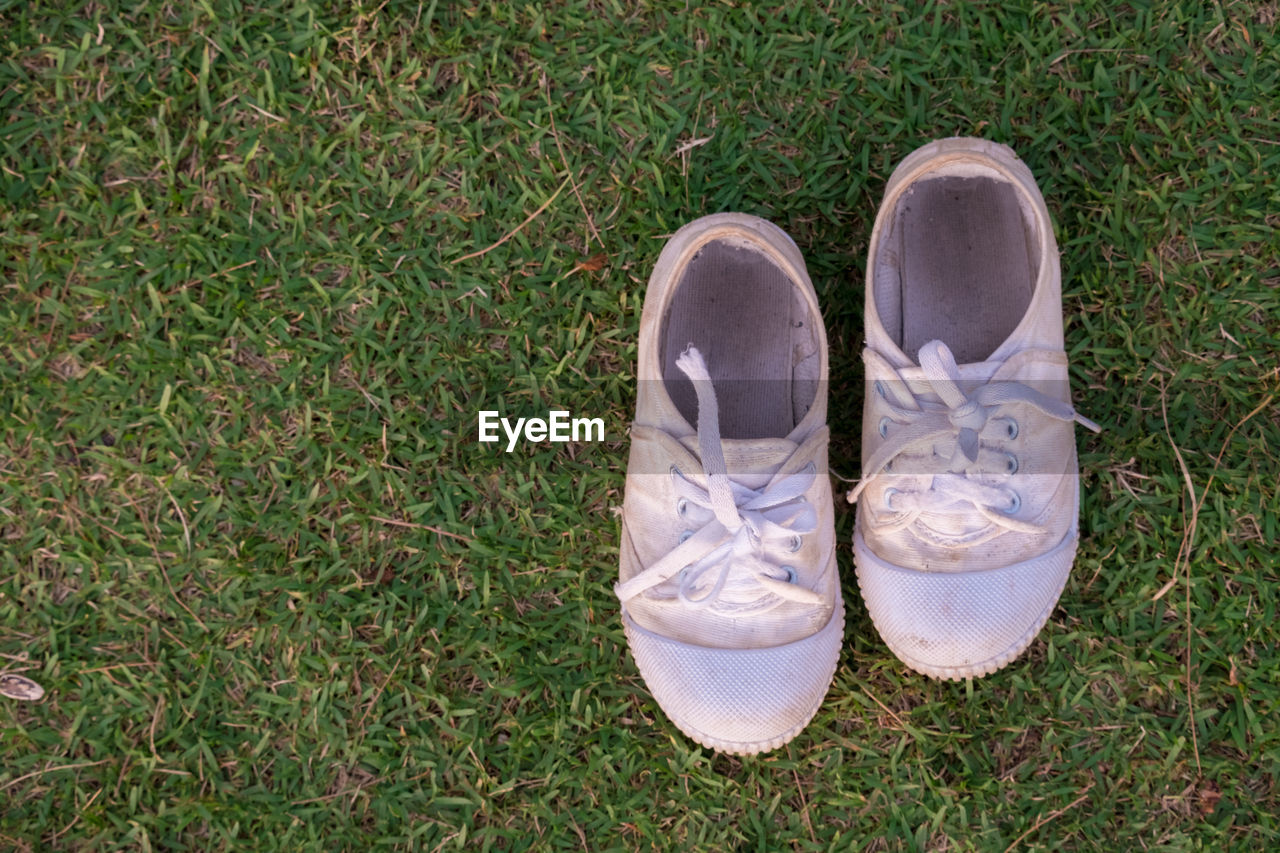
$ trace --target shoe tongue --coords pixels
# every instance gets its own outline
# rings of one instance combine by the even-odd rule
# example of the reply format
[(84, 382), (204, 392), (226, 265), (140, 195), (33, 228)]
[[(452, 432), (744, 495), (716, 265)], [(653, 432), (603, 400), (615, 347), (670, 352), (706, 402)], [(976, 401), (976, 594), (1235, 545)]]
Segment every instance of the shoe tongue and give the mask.
[[(976, 388), (991, 381), (996, 372), (1001, 366), (1001, 362), (979, 362), (958, 365), (960, 381), (958, 385), (967, 396)], [(923, 368), (917, 365), (897, 369), (898, 376), (905, 381), (913, 396), (924, 402), (942, 403), (941, 398), (935, 393), (931, 384), (925, 377)]]
[[(783, 438), (770, 439), (721, 439), (721, 446), (728, 474), (731, 479), (749, 488), (758, 489), (767, 485), (785, 462), (793, 456), (798, 444)], [(688, 435), (679, 440), (696, 457), (699, 453), (697, 435)]]

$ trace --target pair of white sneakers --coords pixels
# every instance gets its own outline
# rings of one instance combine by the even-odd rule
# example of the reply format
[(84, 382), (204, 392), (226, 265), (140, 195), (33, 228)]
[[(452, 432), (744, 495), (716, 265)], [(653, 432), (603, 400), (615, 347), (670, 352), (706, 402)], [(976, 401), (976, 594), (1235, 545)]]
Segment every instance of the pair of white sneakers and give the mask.
[[(1072, 411), (1064, 344), (1058, 255), (1048, 211), (1029, 169), (1005, 145), (955, 137), (928, 144), (908, 156), (892, 174), (871, 236), (866, 289), (866, 377), (861, 480), (847, 497), (858, 504), (853, 546), (860, 588), (873, 622), (888, 646), (908, 667), (932, 677), (958, 679), (990, 674), (1021, 654), (1042, 628), (1064, 588), (1076, 550), (1079, 494), (1073, 423), (1098, 428)], [(798, 248), (781, 229), (756, 217), (726, 212), (685, 225), (665, 245), (650, 279), (641, 319), (637, 403), (623, 509), (618, 594), (631, 654), (656, 701), (680, 729), (705, 747), (747, 755), (775, 748), (795, 737), (816, 713), (833, 679), (843, 639), (844, 612), (835, 549), (833, 496), (827, 469), (828, 345), (818, 301)]]

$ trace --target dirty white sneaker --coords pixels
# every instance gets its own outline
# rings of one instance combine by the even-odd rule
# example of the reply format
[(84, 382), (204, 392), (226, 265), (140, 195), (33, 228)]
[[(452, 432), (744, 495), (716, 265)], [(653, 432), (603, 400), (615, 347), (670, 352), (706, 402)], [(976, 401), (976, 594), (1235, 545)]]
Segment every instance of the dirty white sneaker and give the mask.
[(833, 678), (843, 636), (843, 608), (835, 560), (832, 498), (827, 469), (827, 340), (816, 296), (797, 246), (775, 225), (744, 214), (717, 214), (688, 223), (668, 241), (651, 276), (642, 313), (638, 359), (638, 396), (623, 507), (618, 594), (628, 643), (639, 670), (658, 704), (683, 732), (704, 745), (728, 753), (751, 754), (779, 747), (797, 735), (817, 711)]
[(1072, 409), (1064, 343), (1058, 253), (1047, 208), (1029, 170), (1005, 145), (956, 137), (928, 144), (905, 158), (890, 178), (872, 235), (867, 272), (864, 358), (867, 382), (862, 441), (863, 478), (848, 498), (859, 503), (854, 545), (859, 584), (874, 624), (892, 651), (912, 669), (934, 677), (956, 679), (984, 675), (1005, 666), (1025, 650), (1043, 626), (1062, 592), (1076, 551), (1080, 491), (1073, 424), (1099, 429)]

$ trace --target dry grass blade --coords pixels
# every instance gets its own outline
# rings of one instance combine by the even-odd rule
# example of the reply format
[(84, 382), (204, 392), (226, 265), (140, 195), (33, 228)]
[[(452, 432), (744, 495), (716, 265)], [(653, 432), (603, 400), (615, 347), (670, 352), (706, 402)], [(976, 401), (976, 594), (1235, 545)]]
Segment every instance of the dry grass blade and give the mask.
[[(544, 73), (541, 81), (548, 108), (548, 112), (553, 139), (555, 143), (567, 175), (572, 176), (573, 172), (568, 161), (555, 121), (555, 110), (551, 99), (549, 83)], [(601, 248), (604, 248), (604, 242), (595, 225), (594, 220), (583, 199), (579, 190), (577, 182), (571, 182), (570, 187), (577, 200), (582, 211), (589, 231)], [(589, 252), (590, 242), (589, 238), (586, 242)]]
[(1180, 543), (1171, 579), (1153, 596), (1153, 601), (1159, 600), (1177, 582), (1180, 568), (1184, 570), (1185, 646), (1185, 668), (1184, 683), (1189, 712), (1192, 742), (1198, 772), (1202, 772), (1192, 695), (1192, 645), (1191, 600), (1191, 556), (1198, 527), (1199, 514), (1216, 476), (1227, 447), (1235, 433), (1248, 421), (1269, 407), (1274, 400), (1274, 395), (1270, 395), (1230, 429), (1215, 459), (1213, 468), (1204, 488), (1198, 497), (1188, 468), (1180, 450), (1174, 441), (1168, 424), (1166, 388), (1161, 384), (1161, 408), (1165, 432), (1179, 465), (1190, 498), (1191, 518)]
[(1185, 669), (1184, 682), (1193, 750), (1198, 772), (1202, 772), (1192, 686), (1192, 644), (1193, 633), (1191, 615), (1191, 552), (1194, 546), (1201, 503), (1197, 498), (1190, 472), (1180, 450), (1174, 441), (1168, 423), (1166, 389), (1162, 381), (1160, 394), (1162, 415), (1165, 432), (1179, 465), (1190, 498), (1191, 516), (1178, 550), (1172, 575), (1177, 578), (1181, 562), (1185, 570), (1185, 602), (1184, 606), (1185, 628)]
[(1091, 782), (1080, 794), (1077, 798), (1066, 806), (1055, 810), (1044, 816), (1037, 819), (1034, 825), (1020, 835), (1005, 849), (1005, 853), (1015, 850), (1023, 840), (1047, 824), (1079, 805), (1087, 799), (1088, 793), (1094, 786)]
[(550, 198), (532, 213), (522, 222), (494, 243), (483, 249), (465, 255), (453, 260), (451, 264), (456, 264), (469, 259), (482, 256), (504, 244), (518, 233), (541, 214), (556, 200), (563, 190), (570, 182), (572, 176), (567, 176)]
[(113, 759), (104, 759), (99, 761), (68, 764), (50, 767), (20, 776), (0, 786), (0, 791), (6, 790), (28, 779), (40, 777), (47, 774), (67, 770), (94, 767), (110, 763)]
[(448, 531), (432, 525), (410, 522), (375, 516), (370, 516), (370, 520), (389, 525), (398, 527), (428, 531), (443, 536), (466, 542), (472, 541), (471, 537)]

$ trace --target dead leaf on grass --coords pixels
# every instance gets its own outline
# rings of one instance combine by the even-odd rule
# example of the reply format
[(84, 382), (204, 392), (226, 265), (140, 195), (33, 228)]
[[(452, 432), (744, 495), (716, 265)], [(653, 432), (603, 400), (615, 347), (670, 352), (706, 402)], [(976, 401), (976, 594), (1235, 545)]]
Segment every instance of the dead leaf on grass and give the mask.
[(608, 259), (608, 255), (604, 253), (597, 253), (578, 262), (571, 272), (571, 274), (580, 271), (587, 271), (592, 272), (601, 270), (605, 265)]

